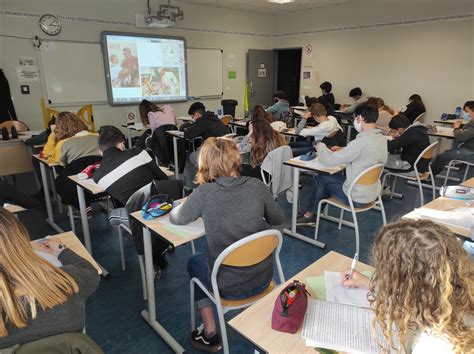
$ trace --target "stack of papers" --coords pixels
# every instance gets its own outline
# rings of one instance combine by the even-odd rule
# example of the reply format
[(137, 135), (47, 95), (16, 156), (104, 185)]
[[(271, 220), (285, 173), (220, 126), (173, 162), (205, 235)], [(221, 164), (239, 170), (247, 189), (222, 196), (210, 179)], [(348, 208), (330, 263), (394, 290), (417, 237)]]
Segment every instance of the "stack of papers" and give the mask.
[(421, 208), (415, 208), (415, 213), (421, 217), (430, 219), (443, 224), (449, 225), (456, 226), (470, 230), (474, 227), (474, 208), (462, 207), (444, 211), (438, 210), (423, 207)]
[(446, 127), (436, 126), (436, 130), (438, 133), (449, 134), (453, 134), (454, 129), (450, 127)]

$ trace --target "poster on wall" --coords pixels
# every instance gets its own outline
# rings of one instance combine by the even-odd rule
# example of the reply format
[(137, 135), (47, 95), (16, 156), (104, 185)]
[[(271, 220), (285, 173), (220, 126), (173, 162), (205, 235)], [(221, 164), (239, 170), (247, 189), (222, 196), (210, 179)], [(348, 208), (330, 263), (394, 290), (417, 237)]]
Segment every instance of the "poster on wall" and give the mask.
[(313, 48), (312, 44), (308, 43), (303, 46), (303, 66), (306, 67), (312, 67), (313, 65)]
[(36, 66), (18, 66), (16, 69), (17, 76), (17, 80), (19, 83), (34, 82), (35, 82), (39, 81), (39, 72)]

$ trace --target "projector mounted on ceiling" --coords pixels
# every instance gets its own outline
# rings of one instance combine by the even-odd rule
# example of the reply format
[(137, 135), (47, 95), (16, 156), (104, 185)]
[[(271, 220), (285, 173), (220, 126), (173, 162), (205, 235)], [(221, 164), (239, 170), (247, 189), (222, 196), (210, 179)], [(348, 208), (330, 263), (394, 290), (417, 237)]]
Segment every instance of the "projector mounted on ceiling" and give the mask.
[(177, 20), (184, 20), (184, 12), (180, 7), (171, 5), (169, 0), (167, 5), (161, 4), (157, 12), (156, 16), (151, 14), (150, 0), (147, 0), (148, 13), (145, 17), (145, 22), (147, 26), (152, 27), (164, 28), (169, 27), (175, 24)]

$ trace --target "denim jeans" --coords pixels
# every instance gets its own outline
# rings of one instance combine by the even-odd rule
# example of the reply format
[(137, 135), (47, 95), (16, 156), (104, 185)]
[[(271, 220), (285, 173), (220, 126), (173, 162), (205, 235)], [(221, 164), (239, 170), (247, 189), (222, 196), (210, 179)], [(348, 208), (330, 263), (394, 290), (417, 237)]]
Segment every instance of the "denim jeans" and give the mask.
[[(188, 261), (187, 268), (190, 278), (194, 277), (200, 280), (206, 288), (212, 293), (211, 274), (207, 264), (207, 254), (202, 252), (198, 252), (192, 255)], [(271, 278), (264, 286), (237, 294), (233, 294), (232, 296), (227, 295), (224, 299), (231, 300), (236, 300), (243, 299), (260, 294), (267, 288), (271, 281)], [(212, 302), (200, 287), (195, 286), (195, 294), (194, 299), (197, 303), (199, 309), (206, 307), (212, 306)]]
[[(342, 188), (345, 181), (345, 176), (341, 174), (335, 174), (331, 175), (325, 174), (319, 174), (314, 179), (313, 190), (310, 197), (307, 210), (313, 212), (313, 214), (316, 214), (318, 209), (318, 205), (321, 200), (326, 199), (332, 196), (336, 198), (345, 204), (349, 205), (349, 201), (347, 197)], [(355, 207), (362, 207), (368, 204), (361, 203), (353, 202)]]
[(432, 169), (433, 175), (437, 175), (444, 169), (445, 165), (449, 163), (452, 160), (458, 160), (470, 162), (474, 162), (474, 151), (464, 147), (459, 148), (445, 151), (437, 155), (431, 167)]

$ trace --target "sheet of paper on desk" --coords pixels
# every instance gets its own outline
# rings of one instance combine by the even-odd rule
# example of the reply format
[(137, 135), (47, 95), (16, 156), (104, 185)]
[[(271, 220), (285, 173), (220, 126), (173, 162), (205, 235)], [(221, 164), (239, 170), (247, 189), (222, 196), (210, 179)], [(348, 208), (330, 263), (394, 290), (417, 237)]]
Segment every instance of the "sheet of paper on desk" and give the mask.
[(372, 311), (368, 309), (331, 302), (308, 299), (308, 306), (303, 325), (301, 337), (306, 340), (306, 345), (313, 347), (321, 347), (346, 352), (371, 353), (378, 353), (379, 349), (372, 335), (370, 322), (372, 314)]
[(314, 158), (316, 159), (306, 162), (305, 163), (306, 166), (312, 168), (319, 170), (339, 170), (340, 168), (340, 166), (335, 166), (329, 167), (320, 162), (318, 158)]
[(47, 261), (57, 267), (62, 267), (62, 263), (59, 261), (57, 257), (48, 253), (36, 250), (35, 249), (35, 253), (39, 256)]
[(474, 208), (458, 208), (451, 210), (446, 210), (444, 211), (427, 208), (421, 207), (423, 208), (415, 208), (415, 213), (424, 218), (428, 218), (441, 223), (456, 226), (470, 230), (474, 225)]
[(99, 186), (92, 178), (87, 178), (89, 179), (82, 180), (82, 182), (83, 184), (91, 186), (93, 188), (103, 188)]
[(436, 126), (436, 131), (440, 133), (449, 134), (453, 134), (454, 129), (451, 127), (446, 127)]
[(342, 285), (340, 273), (334, 272), (325, 271), (324, 273), (326, 290), (326, 300), (329, 301), (344, 304), (361, 307), (369, 308), (369, 303), (367, 299), (367, 289), (353, 288), (348, 288)]
[(41, 134), (45, 130), (31, 130), (27, 131), (20, 132), (17, 134), (30, 137)]
[(184, 132), (177, 130), (171, 130), (167, 131), (167, 132), (177, 136), (183, 137), (184, 136)]
[(204, 225), (201, 217), (199, 219), (186, 225), (180, 225), (172, 224), (169, 220), (169, 213), (157, 221), (164, 225), (167, 229), (176, 233), (181, 237), (187, 238), (193, 235), (204, 233)]
[(305, 116), (304, 115), (307, 111), (296, 109), (292, 110), (295, 111), (293, 112), (301, 116)]

